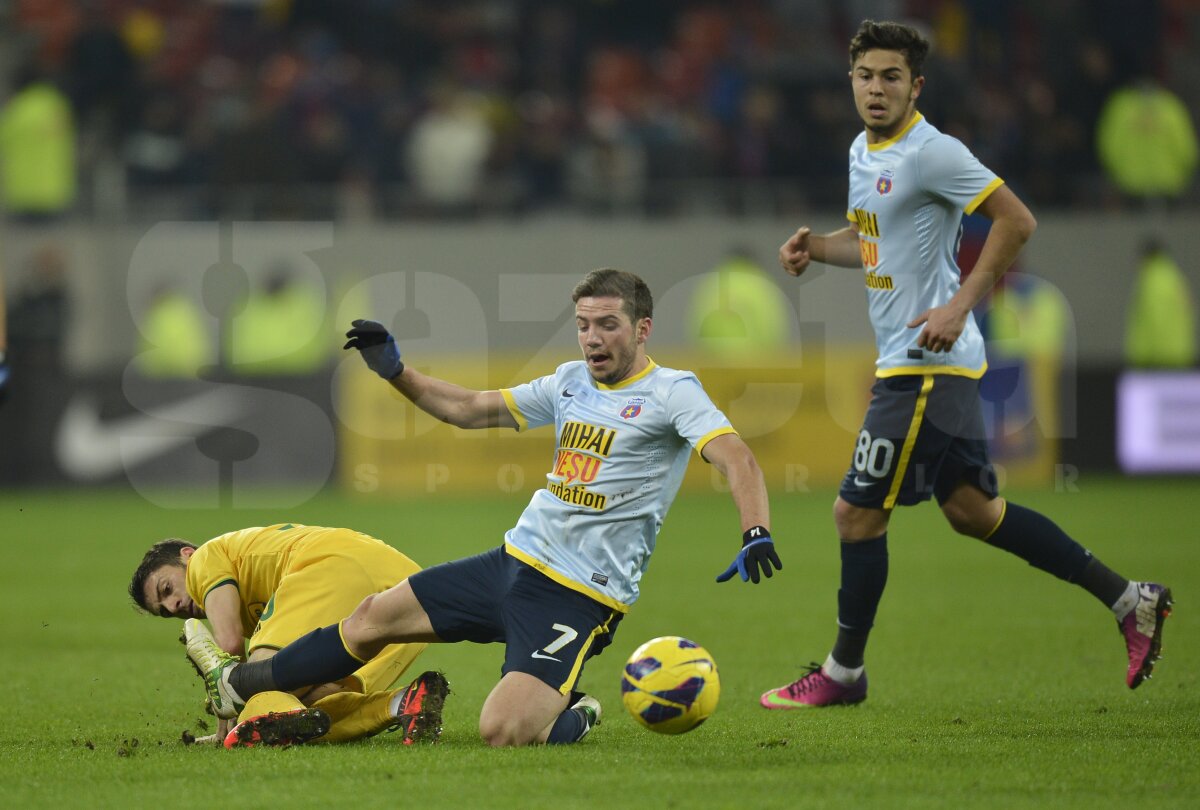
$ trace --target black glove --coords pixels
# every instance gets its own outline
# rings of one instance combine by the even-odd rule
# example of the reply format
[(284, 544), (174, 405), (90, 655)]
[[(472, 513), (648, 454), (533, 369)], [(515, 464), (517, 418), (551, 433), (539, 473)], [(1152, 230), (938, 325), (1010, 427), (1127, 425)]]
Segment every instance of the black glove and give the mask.
[(756, 584), (760, 582), (760, 572), (768, 578), (773, 576), (772, 564), (775, 570), (782, 570), (782, 564), (775, 550), (773, 541), (768, 530), (761, 526), (754, 526), (743, 534), (743, 546), (730, 566), (715, 579), (719, 583), (731, 579), (736, 571), (743, 581), (751, 580)]
[(357, 349), (369, 368), (386, 380), (391, 380), (400, 374), (405, 368), (397, 345), (394, 339), (383, 325), (374, 321), (358, 319), (352, 322), (352, 327), (346, 334), (348, 339), (343, 349)]

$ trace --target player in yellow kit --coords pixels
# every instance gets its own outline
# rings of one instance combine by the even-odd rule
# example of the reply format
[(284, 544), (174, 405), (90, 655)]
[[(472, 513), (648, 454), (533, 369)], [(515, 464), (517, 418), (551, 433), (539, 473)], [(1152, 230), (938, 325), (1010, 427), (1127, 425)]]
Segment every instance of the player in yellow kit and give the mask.
[[(199, 546), (177, 539), (160, 540), (146, 554), (130, 582), (129, 595), (140, 608), (157, 616), (195, 621), (207, 617), (217, 643), (228, 653), (260, 661), (307, 633), (349, 614), (367, 596), (387, 589), (422, 569), (405, 555), (377, 539), (349, 529), (280, 524), (239, 530), (218, 536)], [(404, 730), (404, 742), (435, 741), (440, 731), (440, 710), (448, 689), (440, 673), (424, 673), (405, 689), (391, 691), (391, 687), (427, 645), (423, 643), (392, 644), (345, 679), (293, 693), (265, 692), (238, 715), (239, 724), (225, 737), (225, 745), (291, 744), (317, 738), (326, 743), (359, 739), (396, 726)]]

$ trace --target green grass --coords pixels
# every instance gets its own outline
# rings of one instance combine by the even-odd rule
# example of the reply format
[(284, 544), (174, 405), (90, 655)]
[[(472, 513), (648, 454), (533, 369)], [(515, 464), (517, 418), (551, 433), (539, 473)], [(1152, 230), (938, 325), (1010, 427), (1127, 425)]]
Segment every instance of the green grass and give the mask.
[[(737, 547), (736, 518), (727, 497), (681, 497), (667, 521), (639, 603), (619, 629), (614, 646), (587, 667), (581, 686), (605, 704), (605, 722), (587, 741), (575, 747), (489, 750), (475, 732), (479, 708), (499, 674), (500, 646), (450, 645), (429, 648), (417, 666), (444, 669), (453, 687), (442, 744), (410, 751), (391, 735), (347, 746), (229, 752), (180, 744), (183, 729), (200, 732), (199, 687), (176, 641), (180, 624), (134, 614), (123, 592), (132, 569), (149, 543), (168, 534), (199, 540), (230, 529), (284, 520), (354, 527), (385, 539), (426, 565), (496, 545), (523, 505), (522, 497), (385, 503), (326, 494), (290, 511), (164, 509), (125, 493), (9, 493), (0, 495), (5, 564), (0, 575), (0, 672), (7, 687), (0, 733), (0, 774), (5, 806), (192, 806), (631, 807), (832, 807), (1193, 806), (1200, 789), (1200, 667), (1195, 599), (1200, 580), (1191, 508), (1200, 498), (1200, 481), (1083, 480), (1077, 493), (1013, 493), (1013, 499), (1048, 513), (1118, 571), (1171, 584), (1178, 606), (1166, 629), (1167, 655), (1152, 681), (1133, 693), (1123, 686), (1124, 652), (1110, 615), (1089, 596), (980, 543), (953, 536), (931, 505), (898, 512), (891, 530), (891, 576), (869, 652), (871, 698), (859, 707), (798, 713), (762, 711), (757, 694), (796, 677), (802, 664), (823, 658), (833, 638), (838, 556), (829, 513), (832, 493), (775, 496), (773, 522), (786, 570), (763, 586), (712, 582)], [(708, 647), (721, 667), (723, 697), (715, 717), (692, 734), (670, 739), (642, 730), (620, 709), (619, 674), (625, 657), (643, 640), (662, 634), (688, 635)]]

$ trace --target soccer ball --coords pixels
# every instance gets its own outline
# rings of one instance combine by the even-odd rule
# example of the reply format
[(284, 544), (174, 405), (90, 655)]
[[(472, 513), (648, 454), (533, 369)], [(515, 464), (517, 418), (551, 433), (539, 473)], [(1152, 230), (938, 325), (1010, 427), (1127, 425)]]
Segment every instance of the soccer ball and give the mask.
[(667, 734), (682, 734), (700, 725), (715, 711), (720, 691), (720, 682), (717, 667), (712, 657), (706, 650), (690, 640), (675, 636), (666, 636), (650, 640), (636, 649), (625, 665), (621, 687), (623, 704), (635, 720), (652, 731)]

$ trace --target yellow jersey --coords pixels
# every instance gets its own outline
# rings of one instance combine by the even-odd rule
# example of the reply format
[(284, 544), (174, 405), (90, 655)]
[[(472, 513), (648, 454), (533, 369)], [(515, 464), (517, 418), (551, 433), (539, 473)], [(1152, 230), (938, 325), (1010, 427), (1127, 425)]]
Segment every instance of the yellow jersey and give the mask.
[[(243, 529), (218, 536), (201, 545), (187, 561), (185, 584), (189, 595), (201, 609), (207, 596), (214, 588), (230, 583), (238, 589), (242, 609), (241, 618), (245, 635), (251, 635), (263, 617), (284, 576), (324, 557), (349, 555), (358, 557), (373, 556), (384, 549), (395, 555), (395, 550), (373, 537), (346, 529), (310, 526), (289, 523)], [(337, 587), (338, 583), (330, 582), (330, 587)]]

